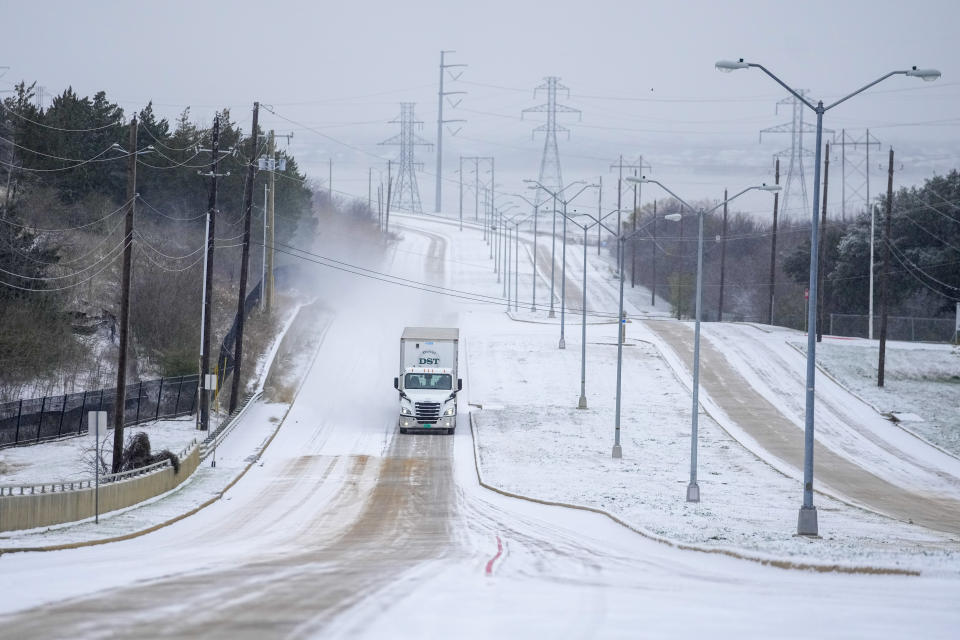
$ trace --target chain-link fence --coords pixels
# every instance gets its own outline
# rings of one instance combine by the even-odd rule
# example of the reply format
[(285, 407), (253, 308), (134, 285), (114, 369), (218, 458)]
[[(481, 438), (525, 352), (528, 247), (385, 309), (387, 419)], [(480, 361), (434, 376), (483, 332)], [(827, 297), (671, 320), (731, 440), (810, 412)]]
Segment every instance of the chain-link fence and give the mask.
[[(928, 318), (888, 316), (887, 329), (887, 336), (889, 340), (935, 342), (950, 342), (954, 340), (955, 328), (955, 320), (951, 318)], [(831, 335), (858, 337), (869, 337), (869, 315), (864, 315), (831, 313), (827, 332)], [(873, 337), (878, 339), (880, 330), (881, 320), (879, 316), (874, 316)]]
[[(87, 433), (87, 412), (92, 411), (104, 411), (113, 416), (116, 402), (116, 389), (110, 388), (101, 390), (0, 403), (0, 448), (22, 444), (34, 443)], [(169, 377), (139, 382), (126, 386), (124, 420), (125, 426), (161, 419), (171, 418), (192, 414), (196, 408), (198, 374), (185, 376)]]

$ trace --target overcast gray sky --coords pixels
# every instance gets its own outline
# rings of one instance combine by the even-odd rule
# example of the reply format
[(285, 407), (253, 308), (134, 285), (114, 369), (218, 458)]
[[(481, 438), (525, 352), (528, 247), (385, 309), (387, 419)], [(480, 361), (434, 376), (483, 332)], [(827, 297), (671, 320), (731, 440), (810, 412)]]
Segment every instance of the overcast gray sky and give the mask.
[[(444, 136), (445, 176), (455, 181), (459, 155), (496, 156), (500, 192), (520, 192), (523, 178), (537, 178), (544, 137), (531, 137), (537, 118), (520, 119), (521, 110), (544, 102), (533, 90), (547, 75), (558, 75), (571, 92), (561, 102), (582, 110), (582, 118), (560, 117), (572, 134), (558, 138), (564, 181), (604, 177), (606, 203), (615, 201), (615, 176), (608, 168), (620, 152), (631, 161), (641, 154), (653, 167), (651, 174), (689, 199), (720, 196), (725, 186), (733, 190), (772, 179), (772, 153), (789, 146), (787, 135), (757, 137), (760, 129), (790, 121), (790, 109), (774, 110), (786, 93), (757, 69), (722, 75), (713, 69), (716, 59), (740, 57), (763, 64), (793, 86), (810, 90), (812, 98), (837, 98), (891, 70), (918, 66), (939, 68), (944, 76), (934, 84), (898, 76), (826, 114), (825, 126), (862, 136), (866, 126), (884, 143), (882, 154), (873, 150), (871, 191), (884, 188), (887, 145), (896, 148), (898, 184), (914, 184), (960, 165), (960, 46), (955, 32), (960, 20), (960, 3), (941, 0), (846, 2), (591, 1), (379, 2), (31, 2), (0, 0), (4, 35), (0, 45), (0, 65), (11, 68), (0, 80), (1, 90), (24, 78), (56, 94), (69, 85), (85, 96), (102, 89), (129, 112), (152, 99), (158, 112), (171, 119), (187, 105), (202, 122), (225, 105), (247, 130), (253, 100), (272, 105), (278, 116), (262, 113), (262, 126), (296, 134), (289, 147), (312, 177), (326, 179), (327, 161), (332, 155), (334, 189), (367, 197), (367, 169), (398, 150), (376, 144), (399, 132), (389, 121), (399, 114), (399, 101), (415, 101), (424, 139), (435, 142), (439, 50), (454, 49), (447, 61), (469, 64), (459, 82), (448, 82), (447, 89), (468, 91), (458, 109), (447, 109), (446, 117), (468, 120), (457, 137)], [(419, 186), (425, 210), (433, 209), (435, 154), (422, 148)], [(831, 165), (830, 207), (840, 211), (840, 154)], [(743, 201), (744, 210), (768, 211), (769, 196), (758, 194)], [(456, 208), (456, 183), (444, 187), (445, 207)]]

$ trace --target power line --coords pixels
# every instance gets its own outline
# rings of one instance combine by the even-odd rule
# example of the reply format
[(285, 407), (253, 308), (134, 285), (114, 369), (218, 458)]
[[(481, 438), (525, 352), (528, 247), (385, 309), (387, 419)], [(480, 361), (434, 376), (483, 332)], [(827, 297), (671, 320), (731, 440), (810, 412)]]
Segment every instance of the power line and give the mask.
[(49, 129), (63, 132), (76, 133), (82, 133), (100, 131), (112, 127), (119, 127), (123, 125), (122, 119), (98, 127), (74, 129), (68, 128), (62, 128), (32, 120), (20, 114), (6, 106), (1, 100), (0, 102), (0, 108), (2, 108), (7, 112), (25, 121), (38, 126)]
[[(95, 278), (112, 265), (116, 258), (123, 254), (120, 252), (112, 260), (100, 270), (81, 282), (55, 288), (39, 289), (23, 287), (0, 280), (0, 285), (6, 286), (10, 288), (27, 292), (33, 292), (46, 293), (62, 291), (86, 284)], [(131, 244), (132, 240), (124, 245), (124, 249)]]
[(124, 210), (133, 198), (125, 202), (118, 208), (112, 212), (96, 220), (82, 225), (71, 227), (56, 229), (35, 227), (28, 225), (23, 225), (0, 217), (0, 221), (11, 226), (32, 231), (45, 232), (64, 232), (77, 230), (92, 226), (110, 218)]
[(108, 251), (105, 255), (95, 262), (79, 270), (69, 274), (58, 276), (29, 276), (13, 272), (0, 268), (0, 272), (8, 275), (27, 280), (38, 281), (53, 281), (67, 279), (88, 271), (104, 261), (110, 259), (110, 255), (126, 244), (122, 239), (120, 243)]

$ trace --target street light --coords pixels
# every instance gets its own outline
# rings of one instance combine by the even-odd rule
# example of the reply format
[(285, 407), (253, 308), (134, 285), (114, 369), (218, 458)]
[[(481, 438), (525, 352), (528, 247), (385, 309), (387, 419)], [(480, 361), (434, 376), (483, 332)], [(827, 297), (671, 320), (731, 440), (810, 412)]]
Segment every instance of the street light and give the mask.
[[(691, 443), (690, 476), (687, 492), (687, 502), (700, 502), (700, 494), (697, 477), (699, 385), (700, 335), (702, 296), (702, 273), (704, 234), (704, 220), (705, 216), (753, 189), (769, 192), (780, 192), (780, 185), (763, 185), (751, 186), (728, 198), (708, 210), (701, 207), (698, 211), (698, 239), (695, 324), (694, 355), (692, 393)], [(642, 184), (647, 183), (656, 184), (688, 208), (695, 209), (674, 192), (658, 181), (640, 177), (627, 176), (626, 181)]]
[[(566, 263), (565, 259), (566, 251), (566, 237), (567, 205), (575, 199), (588, 188), (595, 188), (599, 186), (595, 184), (584, 184), (578, 192), (568, 199), (564, 200), (559, 196), (564, 190), (575, 184), (583, 184), (583, 181), (577, 181), (568, 185), (556, 193), (541, 184), (537, 181), (525, 180), (525, 182), (532, 182), (536, 184), (545, 191), (561, 201), (563, 207), (562, 252), (561, 264), (562, 268), (561, 279), (561, 315), (559, 349), (565, 349), (565, 271)], [(553, 285), (551, 285), (551, 307), (553, 298), (552, 293)], [(556, 216), (556, 211), (554, 211), (554, 220)]]
[[(519, 290), (518, 286), (519, 250), (519, 225), (529, 219), (534, 214), (525, 214), (520, 213), (508, 218), (504, 223), (505, 225), (510, 224), (514, 224), (513, 237), (514, 246), (512, 251), (514, 263), (512, 267), (509, 265), (510, 256), (508, 252), (507, 257), (507, 309), (509, 312), (511, 298), (509, 281), (512, 269), (512, 274), (514, 281), (513, 290), (513, 302), (514, 310), (518, 312), (518, 302)], [(536, 275), (534, 262), (534, 279)], [(509, 248), (509, 238), (508, 243)]]
[(818, 289), (818, 215), (820, 196), (820, 177), (823, 118), (825, 112), (894, 75), (902, 75), (919, 78), (927, 82), (937, 80), (942, 74), (936, 69), (920, 69), (914, 66), (909, 69), (892, 71), (826, 106), (819, 100), (815, 105), (763, 66), (756, 63), (748, 63), (742, 58), (735, 61), (721, 60), (714, 65), (720, 71), (726, 72), (753, 67), (761, 70), (817, 115), (814, 186), (813, 193), (813, 212), (811, 220), (811, 240), (809, 294), (814, 302), (808, 308), (808, 339), (806, 359), (806, 382), (803, 501), (799, 512), (797, 533), (801, 535), (814, 536), (818, 535), (817, 511), (813, 504), (813, 477), (815, 382), (816, 360), (815, 356)]
[[(539, 204), (536, 200), (532, 201), (520, 194), (511, 194), (520, 198), (533, 207), (533, 278), (532, 287), (531, 312), (536, 313), (536, 292), (537, 270), (537, 250), (538, 228)], [(530, 189), (536, 189), (539, 187), (531, 186)]]
[[(618, 265), (620, 285), (619, 294), (618, 327), (618, 346), (615, 418), (615, 438), (611, 456), (616, 459), (622, 458), (622, 448), (620, 440), (621, 393), (622, 385), (622, 357), (623, 335), (620, 325), (623, 321), (624, 313), (623, 307), (624, 291), (623, 254), (622, 250), (626, 241), (640, 233), (650, 224), (655, 222), (656, 216), (652, 220), (639, 228), (626, 235), (619, 233), (613, 233), (618, 243)], [(683, 217), (679, 214), (666, 214), (663, 218), (673, 221), (678, 221)]]
[[(577, 409), (587, 409), (587, 403), (585, 395), (585, 356), (586, 334), (586, 303), (587, 281), (587, 257), (588, 231), (592, 226), (601, 225), (603, 220), (614, 213), (619, 213), (619, 208), (599, 218), (586, 214), (578, 214), (574, 210), (574, 216), (567, 216), (566, 212), (562, 214), (573, 224), (582, 229), (584, 233), (583, 252), (582, 302), (581, 306), (582, 320), (582, 343), (581, 366), (581, 388)], [(576, 221), (575, 217), (587, 217), (591, 222), (582, 224)]]
[(538, 180), (525, 179), (524, 182), (531, 185), (530, 189), (542, 189), (553, 197), (552, 233), (551, 240), (551, 281), (549, 318), (555, 318), (554, 303), (554, 297), (555, 265), (556, 225), (557, 201), (560, 195), (567, 189), (575, 185), (586, 183), (581, 180), (572, 182), (555, 192), (545, 187)]

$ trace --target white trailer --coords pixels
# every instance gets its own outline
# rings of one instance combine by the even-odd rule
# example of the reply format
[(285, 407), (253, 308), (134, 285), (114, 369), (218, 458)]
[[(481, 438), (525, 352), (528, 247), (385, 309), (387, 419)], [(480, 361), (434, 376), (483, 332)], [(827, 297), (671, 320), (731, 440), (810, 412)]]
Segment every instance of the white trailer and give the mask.
[(457, 407), (457, 394), (462, 388), (462, 381), (458, 376), (458, 352), (459, 330), (455, 328), (406, 327), (400, 339), (400, 375), (394, 378), (394, 386), (400, 393), (400, 413), (398, 423), (401, 434), (415, 429), (438, 430), (452, 435), (456, 427)]

